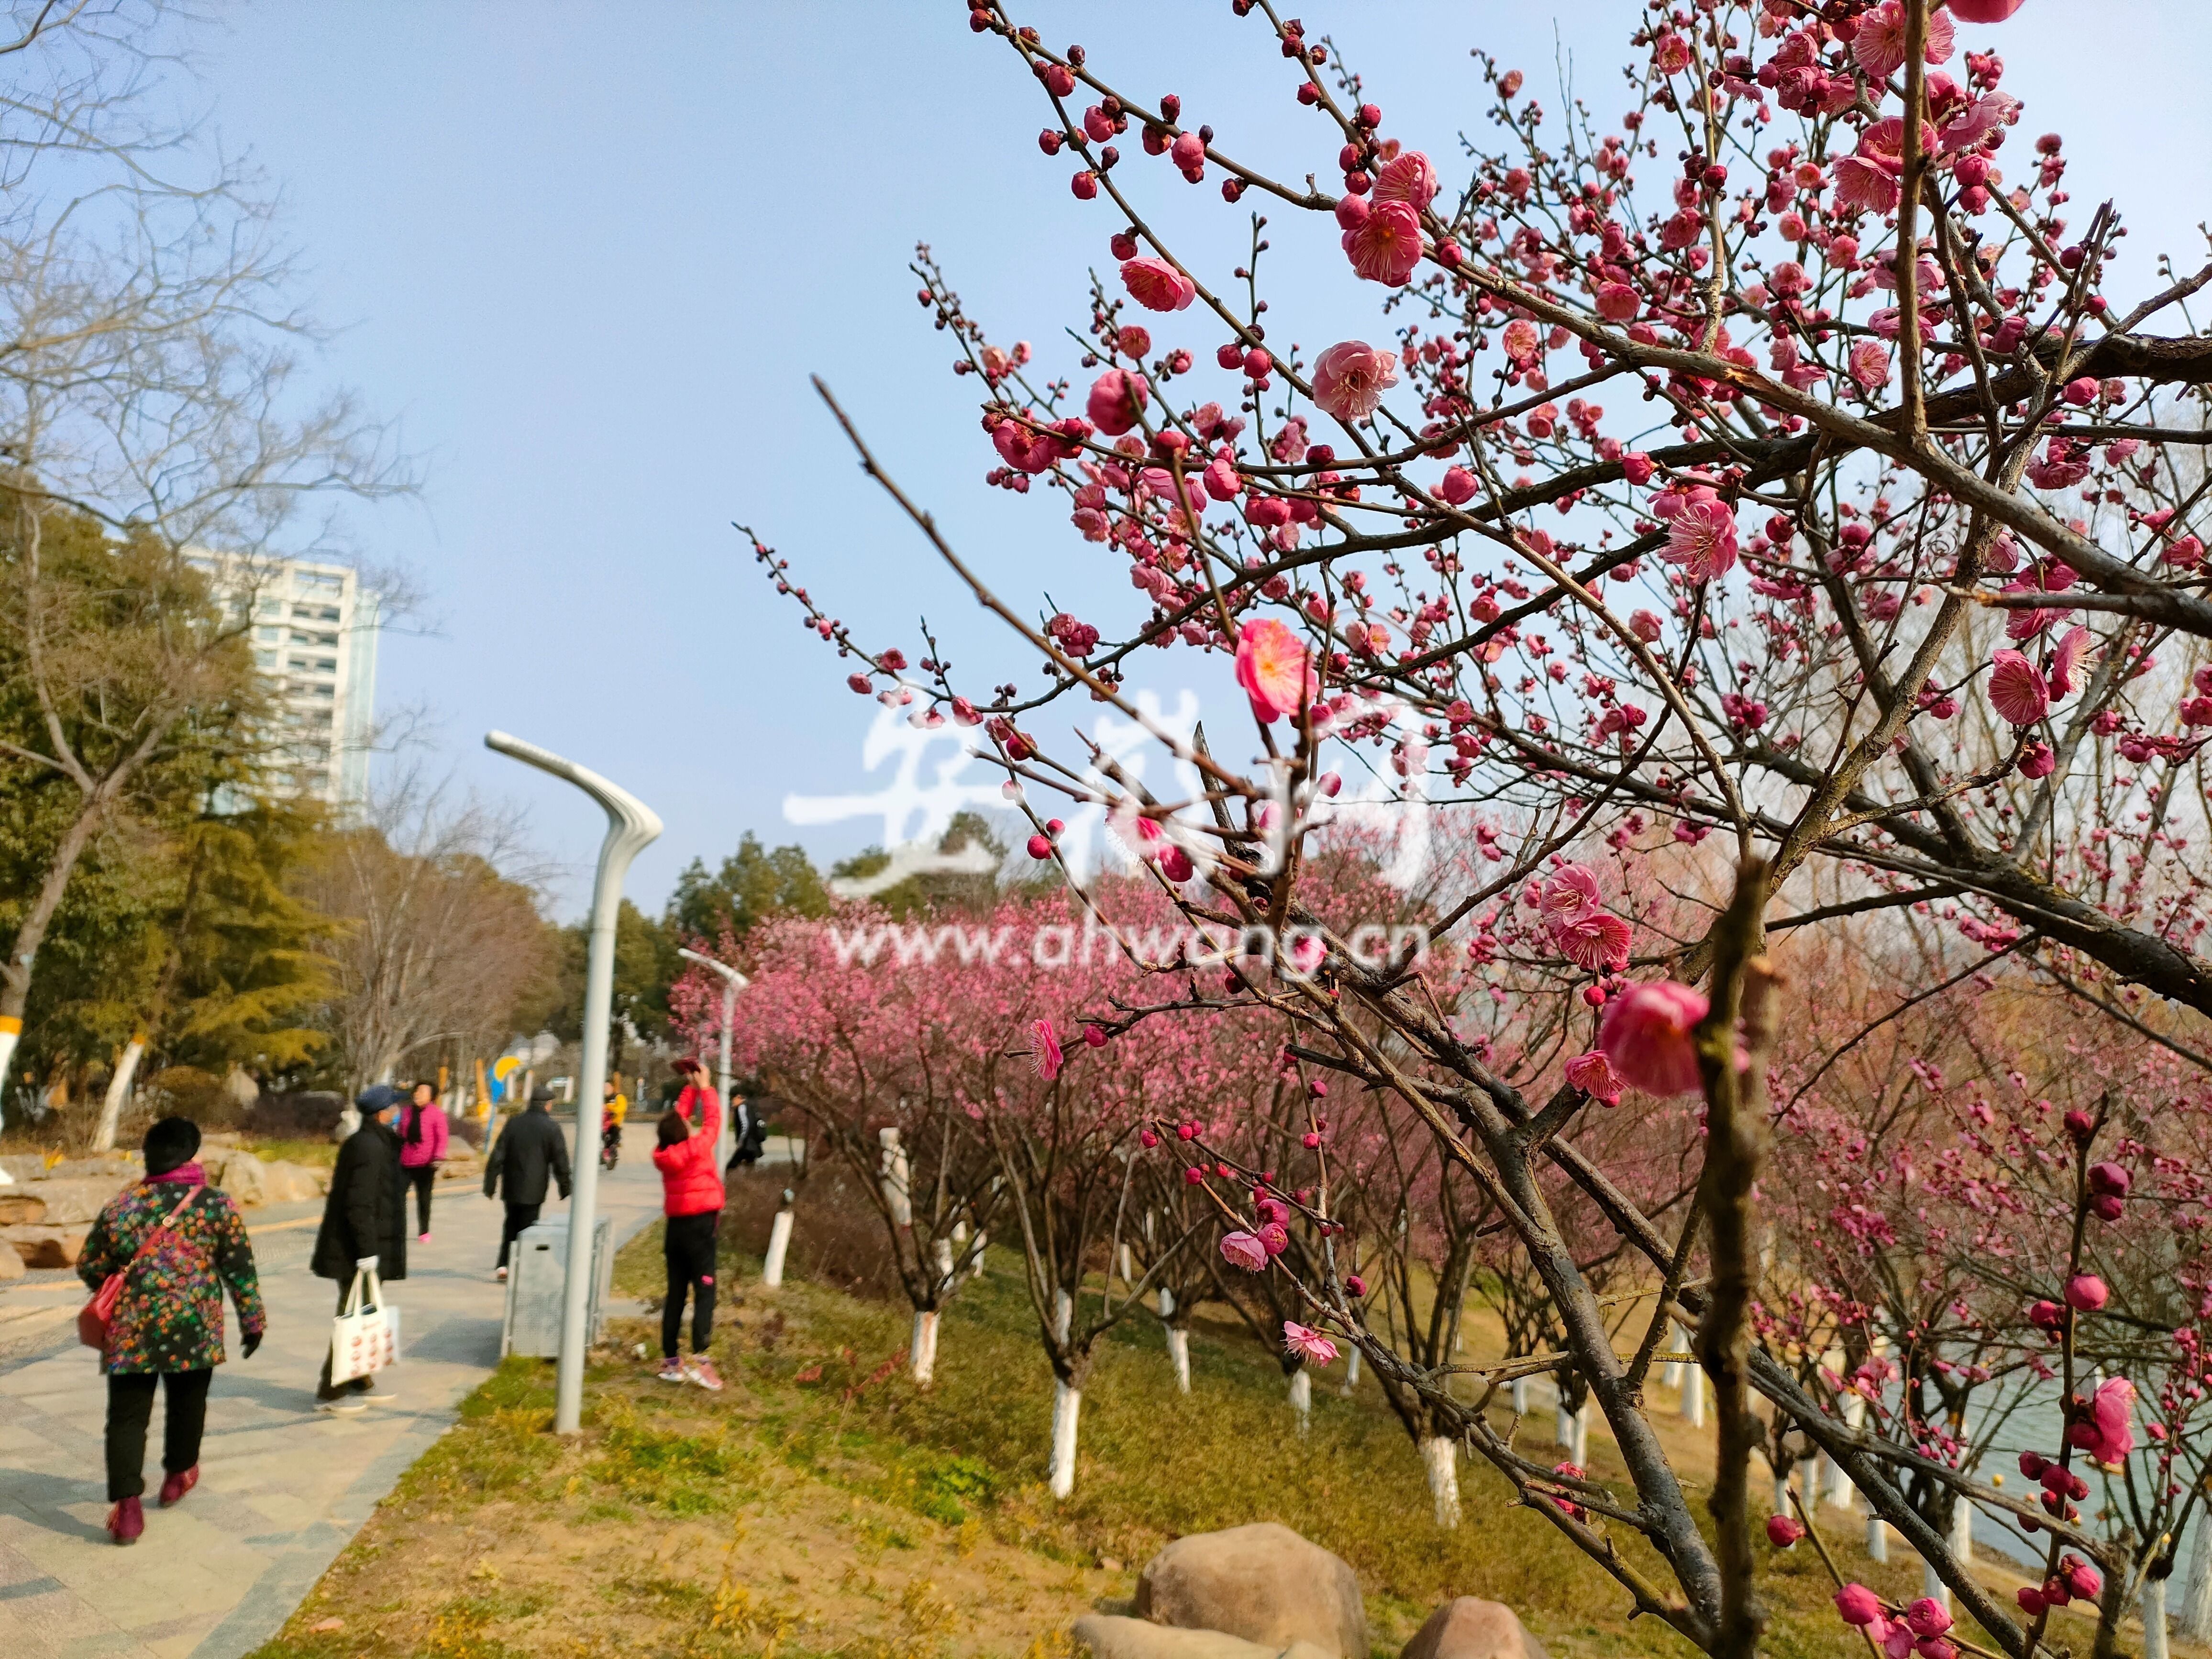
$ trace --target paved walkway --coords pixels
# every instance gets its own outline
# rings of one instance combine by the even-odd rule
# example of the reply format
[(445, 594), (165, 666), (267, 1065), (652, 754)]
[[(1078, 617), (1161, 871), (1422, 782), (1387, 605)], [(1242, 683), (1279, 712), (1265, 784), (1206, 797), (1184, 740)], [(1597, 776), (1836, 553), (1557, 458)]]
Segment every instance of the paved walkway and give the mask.
[[(73, 1315), (84, 1293), (44, 1274), (0, 1292), (0, 1310), (33, 1300), (68, 1309), (39, 1352), (0, 1358), (0, 1653), (6, 1659), (70, 1659), (97, 1655), (234, 1659), (269, 1640), (412, 1462), (454, 1420), (458, 1403), (497, 1363), (504, 1290), (492, 1280), (501, 1210), (467, 1182), (438, 1190), (429, 1246), (409, 1245), (409, 1278), (392, 1290), (404, 1316), (404, 1361), (389, 1375), (400, 1402), (345, 1418), (315, 1413), (312, 1396), (331, 1315), (333, 1286), (306, 1271), (319, 1213), (248, 1212), (270, 1322), (266, 1340), (251, 1362), (237, 1359), (235, 1313), (226, 1315), (234, 1357), (215, 1374), (198, 1487), (173, 1510), (159, 1510), (161, 1411), (149, 1432), (146, 1534), (126, 1553), (107, 1539), (102, 1448), (105, 1396), (94, 1355), (75, 1344)], [(621, 1242), (659, 1213), (659, 1185), (650, 1164), (653, 1124), (632, 1126), (617, 1170), (599, 1181), (600, 1204)]]

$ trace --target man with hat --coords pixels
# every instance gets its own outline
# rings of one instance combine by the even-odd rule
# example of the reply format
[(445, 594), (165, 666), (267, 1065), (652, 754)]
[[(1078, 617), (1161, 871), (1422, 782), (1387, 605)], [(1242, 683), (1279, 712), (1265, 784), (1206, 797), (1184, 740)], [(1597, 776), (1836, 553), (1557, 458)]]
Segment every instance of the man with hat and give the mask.
[[(357, 1273), (374, 1269), (380, 1281), (403, 1280), (406, 1274), (404, 1184), (398, 1136), (391, 1126), (403, 1099), (398, 1089), (377, 1084), (363, 1091), (356, 1102), (362, 1126), (341, 1144), (311, 1263), (313, 1273), (338, 1281), (337, 1312), (342, 1312)], [(348, 1414), (396, 1399), (368, 1376), (334, 1386), (326, 1352), (316, 1396), (319, 1409)]]
[(542, 1083), (532, 1090), (526, 1112), (508, 1118), (486, 1163), (483, 1188), (486, 1198), (498, 1197), (503, 1182), (506, 1209), (495, 1279), (505, 1281), (514, 1241), (538, 1219), (550, 1179), (564, 1200), (569, 1194), (572, 1176), (566, 1138), (548, 1111), (554, 1091)]

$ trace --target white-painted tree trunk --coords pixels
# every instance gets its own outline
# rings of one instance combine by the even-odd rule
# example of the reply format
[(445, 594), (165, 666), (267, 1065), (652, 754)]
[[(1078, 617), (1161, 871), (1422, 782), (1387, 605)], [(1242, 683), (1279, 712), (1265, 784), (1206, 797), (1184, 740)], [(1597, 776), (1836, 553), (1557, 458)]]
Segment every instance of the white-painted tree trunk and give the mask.
[(1778, 1515), (1790, 1515), (1793, 1513), (1790, 1493), (1790, 1472), (1786, 1467), (1773, 1472), (1771, 1513)]
[(1063, 1499), (1072, 1495), (1074, 1483), (1079, 1415), (1082, 1392), (1056, 1379), (1052, 1426), (1052, 1444), (1048, 1471), (1048, 1488), (1053, 1498)]
[[(9, 1090), (12, 1057), (20, 1036), (20, 1021), (11, 1017), (0, 1017), (0, 1126), (4, 1126), (6, 1099)], [(13, 1179), (3, 1168), (0, 1168), (0, 1186), (14, 1185)]]
[(1573, 1461), (1580, 1467), (1589, 1468), (1589, 1433), (1593, 1408), (1592, 1401), (1586, 1400), (1574, 1415), (1573, 1423), (1575, 1439), (1572, 1453)]
[(952, 1229), (951, 1237), (955, 1244), (965, 1244), (969, 1232), (968, 1224), (964, 1219), (957, 1220)]
[(1310, 1370), (1303, 1365), (1291, 1376), (1288, 1391), (1289, 1402), (1294, 1414), (1297, 1432), (1303, 1437), (1310, 1431), (1311, 1405), (1311, 1378)]
[(1174, 1371), (1178, 1392), (1187, 1395), (1191, 1392), (1188, 1332), (1182, 1328), (1169, 1327), (1165, 1333), (1167, 1348)]
[(1681, 1414), (1692, 1427), (1702, 1427), (1705, 1420), (1705, 1379), (1701, 1366), (1694, 1363), (1684, 1365), (1684, 1378), (1680, 1404)]
[(1119, 1246), (1118, 1254), (1119, 1273), (1125, 1285), (1133, 1287), (1136, 1281), (1131, 1246), (1125, 1243)]
[(2143, 1584), (2141, 1599), (2141, 1611), (2143, 1626), (2142, 1659), (2168, 1659), (2169, 1653), (2166, 1601), (2168, 1580), (2161, 1577), (2147, 1577)]
[(933, 1255), (937, 1284), (941, 1291), (949, 1290), (953, 1282), (956, 1268), (952, 1243), (949, 1238), (939, 1237), (933, 1241)]
[(1348, 1357), (1346, 1377), (1340, 1392), (1347, 1397), (1352, 1395), (1358, 1384), (1361, 1372), (1363, 1354), (1361, 1350), (1355, 1347), (1351, 1350)]
[(1448, 1529), (1457, 1528), (1462, 1516), (1456, 1470), (1456, 1443), (1451, 1437), (1437, 1436), (1421, 1441), (1420, 1450), (1433, 1503), (1435, 1524)]
[(1865, 1541), (1866, 1553), (1872, 1562), (1885, 1564), (1889, 1560), (1887, 1524), (1877, 1515), (1870, 1512), (1868, 1517)]
[(983, 1276), (985, 1270), (985, 1253), (988, 1235), (980, 1228), (975, 1234), (970, 1279), (979, 1279)]
[[(1679, 1391), (1683, 1385), (1683, 1364), (1680, 1361), (1668, 1360), (1662, 1366), (1662, 1381), (1665, 1387)], [(1686, 1337), (1678, 1322), (1670, 1322), (1667, 1340), (1668, 1349), (1673, 1352), (1682, 1352), (1686, 1346)]]
[(880, 1185), (894, 1223), (902, 1228), (912, 1225), (908, 1157), (901, 1142), (899, 1128), (888, 1126), (878, 1131), (880, 1160), (879, 1166)]
[(2212, 1524), (2200, 1513), (2187, 1548), (2189, 1571), (2179, 1618), (2182, 1636), (2187, 1640), (2201, 1644), (2212, 1641)]
[(1059, 1340), (1065, 1343), (1070, 1340), (1073, 1317), (1073, 1304), (1071, 1297), (1066, 1290), (1055, 1286), (1054, 1301), (1054, 1328)]
[(1555, 1443), (1567, 1451), (1571, 1459), (1575, 1443), (1577, 1428), (1574, 1412), (1570, 1407), (1567, 1391), (1564, 1387), (1557, 1387), (1554, 1406)]
[(793, 1228), (793, 1211), (783, 1207), (773, 1218), (770, 1237), (763, 1270), (763, 1285), (768, 1288), (778, 1288), (781, 1282)]
[(937, 1351), (939, 1316), (936, 1310), (917, 1310), (915, 1315), (911, 1346), (912, 1375), (916, 1384), (927, 1387), (933, 1382)]
[(145, 1048), (145, 1034), (137, 1032), (126, 1044), (108, 1084), (92, 1144), (94, 1151), (106, 1151), (114, 1148), (123, 1109), (130, 1098), (137, 1067)]
[(1517, 1416), (1526, 1416), (1529, 1410), (1529, 1380), (1526, 1376), (1515, 1377), (1510, 1383), (1510, 1395), (1512, 1408)]
[(1973, 1528), (1974, 1508), (1971, 1501), (1961, 1496), (1954, 1503), (1951, 1529), (1950, 1546), (1952, 1553), (1961, 1564), (1970, 1564), (1973, 1559)]

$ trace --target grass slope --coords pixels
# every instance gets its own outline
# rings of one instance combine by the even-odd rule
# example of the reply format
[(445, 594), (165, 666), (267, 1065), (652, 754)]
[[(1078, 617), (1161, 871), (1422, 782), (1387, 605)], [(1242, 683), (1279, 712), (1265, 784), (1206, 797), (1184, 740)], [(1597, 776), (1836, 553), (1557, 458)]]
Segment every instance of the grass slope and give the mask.
[[(741, 1304), (720, 1320), (714, 1351), (730, 1386), (721, 1395), (659, 1383), (627, 1349), (658, 1339), (644, 1321), (617, 1321), (589, 1379), (586, 1432), (572, 1444), (552, 1438), (550, 1363), (513, 1360), (468, 1400), (460, 1421), (410, 1472), (259, 1659), (538, 1655), (850, 1655), (860, 1659), (1065, 1653), (1067, 1622), (1086, 1609), (1125, 1610), (1138, 1565), (1174, 1536), (1265, 1519), (1279, 1521), (1341, 1554), (1359, 1573), (1376, 1654), (1393, 1654), (1438, 1602), (1467, 1593), (1506, 1601), (1557, 1656), (1689, 1655), (1691, 1648), (1656, 1620), (1629, 1620), (1624, 1595), (1484, 1468), (1462, 1465), (1466, 1522), (1449, 1534), (1433, 1526), (1417, 1454), (1370, 1384), (1342, 1398), (1342, 1363), (1316, 1379), (1311, 1434), (1296, 1437), (1279, 1367), (1240, 1332), (1200, 1323), (1192, 1340), (1194, 1394), (1176, 1395), (1158, 1325), (1140, 1316), (1109, 1342), (1085, 1393), (1076, 1495), (1056, 1505), (1042, 1490), (1051, 1389), (1026, 1297), (1005, 1256), (945, 1314), (936, 1387), (919, 1392), (899, 1369), (906, 1312), (801, 1282), (763, 1292), (755, 1260), (726, 1250), (723, 1279)], [(1864, 1659), (1868, 1649), (1833, 1616), (1831, 1583), (1809, 1545), (1779, 1554), (1764, 1547), (1765, 1591), (1774, 1616), (1765, 1650), (1784, 1659)], [(1844, 1571), (1894, 1596), (1917, 1595), (1917, 1563), (1871, 1565), (1847, 1520), (1827, 1540)], [(623, 1252), (617, 1285), (631, 1295), (658, 1296), (661, 1279), (657, 1227)], [(1609, 1444), (1593, 1440), (1594, 1474), (1619, 1477)]]

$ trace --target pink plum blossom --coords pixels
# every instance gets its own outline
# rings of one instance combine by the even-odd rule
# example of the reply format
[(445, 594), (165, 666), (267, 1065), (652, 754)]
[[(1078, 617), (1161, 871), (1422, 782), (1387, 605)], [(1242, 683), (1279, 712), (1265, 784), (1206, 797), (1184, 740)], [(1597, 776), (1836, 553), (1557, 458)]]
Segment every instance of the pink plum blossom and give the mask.
[(1141, 256), (1124, 262), (1120, 270), (1127, 290), (1140, 305), (1156, 312), (1176, 312), (1188, 307), (1196, 295), (1195, 284), (1189, 276), (1165, 259)]
[(2048, 712), (2051, 696), (2043, 675), (2017, 650), (2000, 650), (1993, 655), (1988, 693), (1991, 706), (2000, 716), (2016, 727), (2032, 726), (2042, 720)]
[(1268, 1264), (1269, 1253), (1260, 1239), (1249, 1231), (1237, 1230), (1225, 1233), (1220, 1242), (1219, 1249), (1224, 1260), (1232, 1266), (1254, 1273), (1263, 1271)]
[(1334, 1363), (1340, 1352), (1334, 1342), (1317, 1331), (1296, 1322), (1285, 1320), (1283, 1324), (1284, 1344), (1285, 1350), (1310, 1364), (1324, 1367)]
[(1340, 342), (1325, 349), (1315, 362), (1312, 374), (1312, 396), (1316, 405), (1342, 421), (1360, 421), (1373, 414), (1385, 389), (1397, 384), (1395, 353), (1375, 349), (1361, 340)]
[(1419, 222), (1416, 211), (1405, 202), (1386, 202), (1374, 207), (1360, 227), (1343, 232), (1342, 246), (1358, 276), (1391, 287), (1405, 286), (1419, 261), (1422, 247)]
[(1255, 718), (1268, 725), (1285, 715), (1296, 714), (1307, 696), (1311, 676), (1304, 645), (1285, 624), (1270, 617), (1246, 623), (1238, 632), (1235, 672), (1237, 683), (1249, 696)]
[(1689, 987), (1670, 980), (1636, 984), (1608, 1002), (1601, 1026), (1600, 1047), (1616, 1074), (1633, 1087), (1662, 1097), (1688, 1093), (1701, 1088), (1701, 1076), (1691, 1032), (1710, 1011), (1708, 998)]

